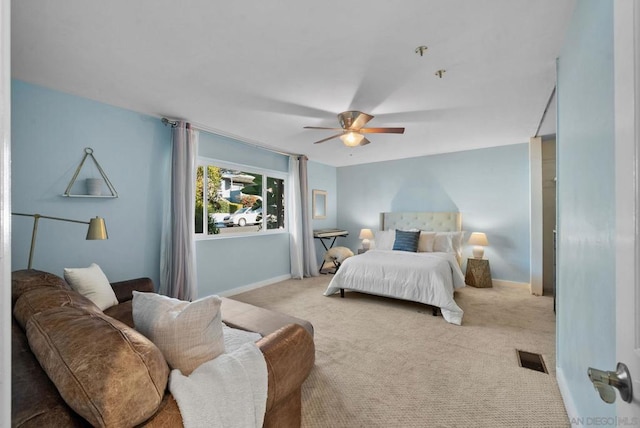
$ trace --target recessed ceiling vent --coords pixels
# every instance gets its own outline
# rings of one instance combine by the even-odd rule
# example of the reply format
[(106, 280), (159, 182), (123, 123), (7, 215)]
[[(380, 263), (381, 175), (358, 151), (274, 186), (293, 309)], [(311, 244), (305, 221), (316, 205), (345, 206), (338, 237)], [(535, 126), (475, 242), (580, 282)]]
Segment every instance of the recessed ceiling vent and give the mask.
[(541, 354), (533, 353), (516, 349), (519, 366), (525, 368), (549, 374)]

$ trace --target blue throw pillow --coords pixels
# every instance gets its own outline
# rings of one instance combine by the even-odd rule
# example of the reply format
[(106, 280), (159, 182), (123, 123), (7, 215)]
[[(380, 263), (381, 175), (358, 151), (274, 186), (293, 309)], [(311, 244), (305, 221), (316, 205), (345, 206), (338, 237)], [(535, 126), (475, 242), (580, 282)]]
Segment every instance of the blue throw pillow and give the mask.
[(407, 251), (412, 252), (417, 252), (419, 238), (420, 236), (420, 231), (408, 231), (396, 230), (395, 241), (393, 246), (393, 250)]

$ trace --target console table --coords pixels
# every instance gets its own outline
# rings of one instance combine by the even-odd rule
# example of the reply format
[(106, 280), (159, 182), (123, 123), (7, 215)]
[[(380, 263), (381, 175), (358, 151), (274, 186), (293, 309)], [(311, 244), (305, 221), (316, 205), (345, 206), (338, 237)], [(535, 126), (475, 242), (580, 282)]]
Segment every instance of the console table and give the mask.
[[(314, 231), (314, 239), (320, 239), (322, 244), (326, 251), (333, 247), (337, 238), (340, 237), (345, 237), (349, 235), (348, 231), (340, 229), (319, 229)], [(325, 245), (325, 240), (332, 240), (329, 246)]]

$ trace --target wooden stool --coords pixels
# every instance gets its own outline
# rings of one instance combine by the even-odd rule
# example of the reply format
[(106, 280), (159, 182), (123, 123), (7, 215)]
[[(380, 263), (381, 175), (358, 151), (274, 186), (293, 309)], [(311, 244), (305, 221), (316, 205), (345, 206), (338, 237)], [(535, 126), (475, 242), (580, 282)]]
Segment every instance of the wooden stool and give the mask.
[(492, 287), (492, 283), (489, 260), (484, 259), (468, 258), (466, 271), (465, 284), (479, 288), (487, 288)]

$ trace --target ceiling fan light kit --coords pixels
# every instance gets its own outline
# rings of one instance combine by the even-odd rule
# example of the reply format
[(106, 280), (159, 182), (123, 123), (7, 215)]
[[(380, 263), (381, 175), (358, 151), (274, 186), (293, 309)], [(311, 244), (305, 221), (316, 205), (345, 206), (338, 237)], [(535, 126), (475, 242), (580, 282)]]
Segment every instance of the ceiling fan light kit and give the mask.
[(364, 138), (365, 137), (361, 134), (356, 132), (348, 132), (339, 137), (346, 146), (353, 147), (360, 145), (360, 144)]
[(340, 131), (342, 132), (315, 142), (314, 144), (318, 144), (336, 138), (340, 138), (345, 145), (350, 147), (361, 146), (371, 143), (363, 134), (382, 133), (389, 133), (404, 134), (404, 127), (399, 127), (363, 128), (374, 116), (358, 111), (346, 111), (338, 114), (338, 118), (341, 128), (333, 128), (305, 126), (304, 129), (314, 129)]

